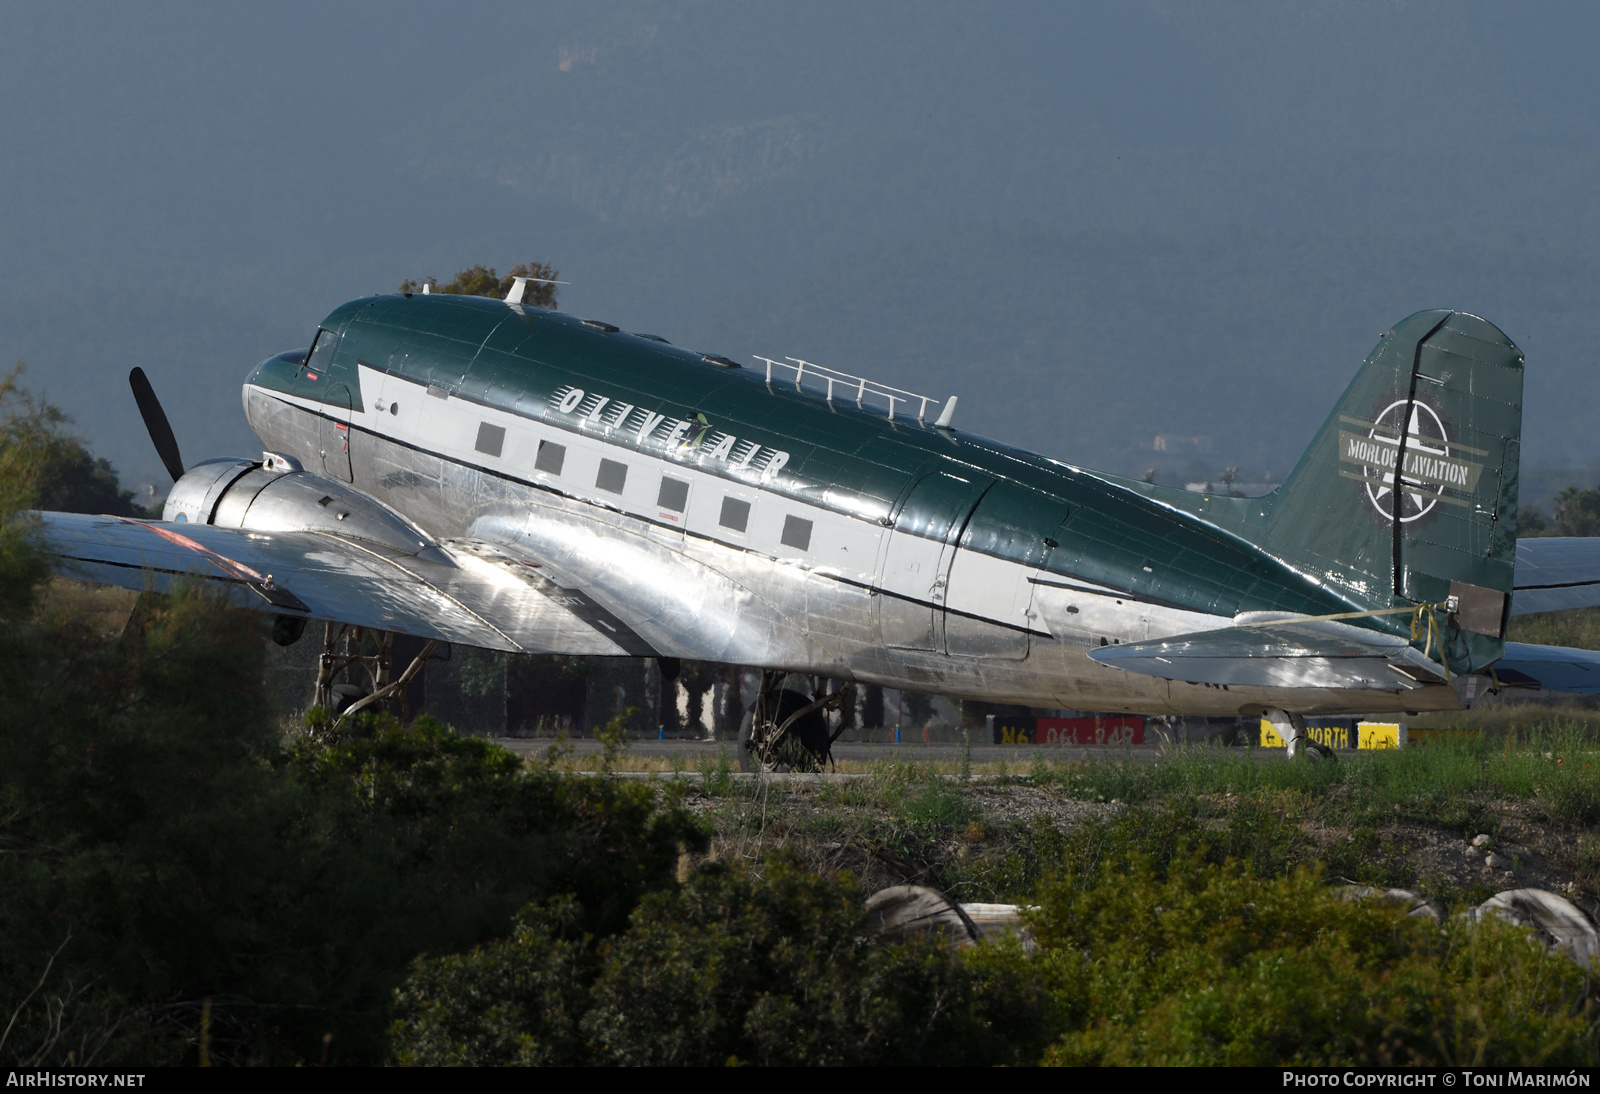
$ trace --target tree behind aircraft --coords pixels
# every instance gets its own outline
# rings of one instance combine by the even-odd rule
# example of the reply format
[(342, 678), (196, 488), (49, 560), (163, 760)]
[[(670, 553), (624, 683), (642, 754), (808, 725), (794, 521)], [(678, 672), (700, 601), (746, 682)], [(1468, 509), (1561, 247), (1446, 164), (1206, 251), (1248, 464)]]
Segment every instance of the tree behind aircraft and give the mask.
[(1555, 501), (1552, 526), (1553, 534), (1565, 536), (1591, 537), (1600, 535), (1600, 487), (1581, 490), (1575, 487), (1568, 487), (1559, 494)]
[(430, 291), (455, 295), (470, 295), (504, 299), (518, 277), (530, 278), (521, 301), (525, 304), (557, 311), (556, 291), (559, 272), (548, 263), (532, 262), (512, 266), (505, 277), (500, 277), (495, 268), (479, 264), (459, 271), (451, 281), (441, 286), (431, 277), (418, 281), (405, 279), (397, 290), (404, 293), (422, 292), (425, 284), (431, 286)]
[(1564, 489), (1555, 499), (1552, 516), (1548, 519), (1534, 506), (1522, 506), (1517, 517), (1517, 531), (1519, 538), (1542, 537), (1600, 537), (1600, 487), (1585, 489), (1572, 486)]
[(0, 380), (0, 451), (14, 451), (24, 456), (32, 468), (31, 481), (37, 507), (55, 511), (137, 517), (149, 515), (134, 500), (133, 492), (122, 489), (114, 467), (107, 459), (94, 457), (80, 440), (64, 432), (71, 420), (62, 410), (20, 386), (25, 367), (19, 360), (8, 375)]

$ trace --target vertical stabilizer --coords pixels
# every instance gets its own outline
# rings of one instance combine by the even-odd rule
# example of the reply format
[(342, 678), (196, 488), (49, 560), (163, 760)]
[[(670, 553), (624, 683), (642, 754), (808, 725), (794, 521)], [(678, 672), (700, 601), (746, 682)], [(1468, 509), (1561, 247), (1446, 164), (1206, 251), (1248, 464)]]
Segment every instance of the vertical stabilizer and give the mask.
[[(1480, 667), (1499, 655), (1512, 589), (1520, 448), (1523, 354), (1495, 325), (1467, 313), (1436, 310), (1413, 314), (1383, 336), (1265, 513), (1261, 542), (1270, 552), (1362, 607), (1374, 609), (1456, 600), (1448, 625), (1451, 668), (1456, 671)], [(1403, 614), (1371, 621), (1389, 631), (1411, 626)]]

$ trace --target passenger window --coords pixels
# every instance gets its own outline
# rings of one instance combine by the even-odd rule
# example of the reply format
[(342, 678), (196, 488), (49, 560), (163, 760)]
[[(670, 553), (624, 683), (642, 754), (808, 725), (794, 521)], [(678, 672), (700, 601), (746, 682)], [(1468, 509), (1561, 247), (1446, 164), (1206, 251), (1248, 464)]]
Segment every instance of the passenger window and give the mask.
[(662, 477), (657, 504), (659, 508), (681, 513), (685, 510), (689, 486), (687, 482), (669, 477)]
[(781, 536), (781, 544), (802, 551), (808, 551), (814, 522), (791, 515), (787, 515), (785, 521)]
[(722, 504), (719, 522), (721, 526), (740, 532), (746, 531), (751, 506), (749, 502), (740, 500), (730, 497), (724, 497)]
[(496, 457), (501, 457), (505, 435), (505, 429), (485, 422), (480, 424), (475, 446), (475, 451)]
[(615, 494), (622, 494), (624, 489), (628, 469), (626, 465), (620, 462), (602, 458), (595, 485), (598, 489)]
[(560, 476), (564, 464), (565, 446), (545, 440), (541, 440), (536, 454), (535, 469), (553, 475)]
[(311, 350), (302, 368), (302, 372), (308, 380), (318, 381), (324, 378), (331, 365), (332, 358), (338, 343), (338, 334), (324, 330), (319, 330)]

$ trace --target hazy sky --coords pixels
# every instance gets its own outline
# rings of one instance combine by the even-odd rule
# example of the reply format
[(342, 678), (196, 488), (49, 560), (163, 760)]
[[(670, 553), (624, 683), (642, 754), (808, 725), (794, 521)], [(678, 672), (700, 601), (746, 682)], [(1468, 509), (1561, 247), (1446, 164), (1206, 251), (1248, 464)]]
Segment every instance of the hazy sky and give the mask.
[(560, 306), (716, 353), (800, 353), (938, 395), (960, 393), (966, 426), (1055, 455), (1125, 471), (1144, 460), (1155, 434), (1195, 436), (1193, 461), (1283, 468), (1327, 412), (1378, 332), (1419, 307), (1458, 306), (1495, 320), (1528, 351), (1527, 462), (1600, 468), (1591, 322), (1600, 299), (1598, 10), (1593, 5), (1121, 3), (1111, 4), (141, 4), (0, 6), (0, 354), (28, 359), (31, 377), (129, 477), (160, 474), (125, 386), (127, 367), (142, 364), (171, 408), (186, 460), (254, 450), (238, 407), (238, 383), (255, 360), (305, 341), (317, 320), (341, 301), (477, 262), (553, 261), (568, 281)]

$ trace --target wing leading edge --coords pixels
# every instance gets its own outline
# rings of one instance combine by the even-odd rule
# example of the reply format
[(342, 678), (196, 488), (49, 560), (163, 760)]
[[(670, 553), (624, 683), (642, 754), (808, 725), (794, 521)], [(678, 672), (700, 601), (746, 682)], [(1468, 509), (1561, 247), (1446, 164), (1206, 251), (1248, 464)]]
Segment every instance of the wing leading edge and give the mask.
[(167, 590), (183, 582), (200, 582), (242, 607), (311, 619), (329, 620), (497, 650), (603, 656), (651, 656), (656, 652), (627, 626), (580, 590), (566, 588), (539, 573), (538, 563), (514, 561), (495, 552), (448, 552), (445, 561), (435, 561), (319, 532), (256, 532), (205, 525), (176, 525), (105, 516), (42, 513), (42, 537), (62, 573), (137, 590)]

